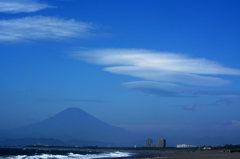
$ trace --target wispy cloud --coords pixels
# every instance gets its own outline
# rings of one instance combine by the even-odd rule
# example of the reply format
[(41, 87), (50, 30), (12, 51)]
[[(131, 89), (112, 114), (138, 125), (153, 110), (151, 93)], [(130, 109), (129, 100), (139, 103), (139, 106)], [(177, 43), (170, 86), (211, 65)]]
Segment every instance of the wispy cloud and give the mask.
[(220, 99), (217, 101), (215, 102), (218, 104), (223, 104), (227, 105), (240, 103), (240, 102), (237, 102), (227, 98), (223, 98), (225, 99)]
[(196, 106), (195, 104), (188, 104), (190, 105), (186, 105), (183, 109), (189, 111), (195, 110)]
[[(240, 102), (236, 101), (231, 100), (233, 99), (226, 98), (222, 98), (224, 99), (220, 99), (215, 102), (215, 103), (199, 104), (194, 104), (196, 103), (185, 105), (177, 105), (173, 107), (181, 107), (185, 110), (187, 111), (191, 110), (195, 110), (197, 106), (198, 107), (215, 107), (230, 106), (228, 105), (235, 106), (240, 106), (238, 105)], [(236, 95), (235, 93), (234, 97), (240, 97), (240, 96), (236, 96)], [(230, 96), (229, 93), (228, 96)]]
[(196, 107), (219, 107), (224, 105), (213, 103), (215, 104), (197, 104), (193, 103), (195, 104), (182, 105), (174, 106), (177, 107), (181, 107), (185, 110), (188, 111), (192, 111), (196, 109)]
[(0, 0), (0, 12), (11, 13), (29, 12), (35, 12), (43, 9), (50, 8), (54, 7), (47, 4), (38, 2), (35, 0)]
[(167, 97), (193, 97), (204, 96), (223, 97), (240, 97), (240, 92), (238, 91), (234, 91), (214, 90), (199, 89), (193, 88), (186, 88), (175, 84), (165, 83), (156, 82), (150, 81), (136, 81), (134, 82), (129, 82), (123, 83), (123, 86), (130, 91), (143, 94), (156, 96)]
[(32, 17), (27, 17), (18, 19), (4, 20), (0, 20), (0, 41), (5, 42), (29, 41), (38, 40), (60, 40), (72, 38), (84, 38), (88, 37), (92, 35), (90, 32), (93, 28), (91, 24), (92, 23), (88, 23), (74, 20), (74, 19), (67, 20), (59, 18), (54, 17), (34, 16)]
[(231, 82), (217, 77), (212, 77), (209, 75), (240, 75), (240, 70), (238, 69), (228, 68), (221, 65), (216, 62), (212, 61), (202, 58), (191, 58), (186, 55), (166, 52), (158, 52), (150, 50), (138, 49), (88, 49), (75, 52), (72, 57), (92, 63), (102, 65), (109, 66), (104, 68), (104, 70), (113, 73), (127, 75), (140, 78), (147, 80), (151, 80), (165, 82), (181, 83), (193, 85), (198, 85), (215, 86), (227, 84)]
[(235, 120), (234, 119), (230, 120), (222, 120), (215, 123), (213, 124), (218, 125), (226, 125), (234, 127), (236, 127), (240, 128), (240, 121), (239, 120)]
[(111, 101), (96, 100), (84, 100), (74, 99), (60, 98), (41, 98), (36, 100), (39, 100), (37, 101), (46, 102), (80, 102), (95, 103), (108, 103)]

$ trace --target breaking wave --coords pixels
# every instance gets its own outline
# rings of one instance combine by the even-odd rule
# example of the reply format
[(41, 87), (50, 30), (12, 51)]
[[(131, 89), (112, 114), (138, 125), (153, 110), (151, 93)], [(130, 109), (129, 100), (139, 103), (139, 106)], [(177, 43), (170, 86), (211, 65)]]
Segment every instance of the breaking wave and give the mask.
[(87, 155), (76, 154), (70, 153), (66, 155), (60, 155), (44, 154), (31, 156), (23, 155), (3, 157), (0, 157), (0, 159), (84, 159), (101, 158), (106, 158), (123, 157), (127, 157), (135, 155), (132, 153), (125, 152), (121, 152), (117, 151), (119, 152), (112, 152), (96, 154), (85, 154)]

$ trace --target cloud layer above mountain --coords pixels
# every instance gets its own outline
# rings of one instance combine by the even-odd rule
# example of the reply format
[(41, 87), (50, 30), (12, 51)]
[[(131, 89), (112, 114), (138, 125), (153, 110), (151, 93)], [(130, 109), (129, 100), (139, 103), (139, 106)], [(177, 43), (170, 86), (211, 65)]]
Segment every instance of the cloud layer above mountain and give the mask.
[(43, 9), (50, 8), (54, 7), (44, 3), (40, 3), (35, 0), (0, 0), (0, 12), (10, 13), (14, 13), (29, 12), (35, 12)]
[(140, 78), (146, 80), (175, 83), (180, 83), (194, 85), (213, 86), (217, 86), (227, 84), (231, 82), (217, 77), (211, 77), (218, 75), (240, 75), (240, 70), (236, 69), (228, 68), (221, 65), (216, 62), (212, 61), (202, 58), (192, 58), (186, 55), (182, 54), (173, 53), (165, 52), (159, 52), (150, 50), (138, 49), (87, 49), (85, 50), (76, 51), (73, 55), (74, 58), (86, 61), (95, 64), (109, 66), (104, 68), (104, 70), (113, 73), (127, 75)]
[(90, 23), (83, 22), (74, 20), (74, 19), (67, 20), (59, 18), (54, 17), (34, 16), (32, 17), (28, 17), (16, 19), (6, 20), (0, 20), (0, 41), (5, 42), (25, 41), (40, 40), (62, 40), (68, 38), (85, 38), (90, 36), (91, 35), (90, 30), (93, 29), (93, 28)]
[(193, 97), (204, 96), (223, 97), (240, 97), (240, 92), (238, 91), (234, 91), (214, 90), (199, 89), (193, 88), (186, 88), (175, 84), (165, 83), (156, 82), (150, 81), (138, 81), (134, 82), (131, 82), (123, 83), (123, 86), (130, 91), (134, 92), (139, 93), (156, 96), (167, 97)]

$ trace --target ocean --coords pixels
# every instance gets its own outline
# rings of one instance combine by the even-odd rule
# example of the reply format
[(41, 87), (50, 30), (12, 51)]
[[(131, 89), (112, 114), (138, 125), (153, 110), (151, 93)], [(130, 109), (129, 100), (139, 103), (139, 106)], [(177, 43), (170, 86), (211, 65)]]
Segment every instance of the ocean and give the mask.
[(140, 155), (136, 153), (122, 152), (118, 151), (114, 152), (101, 152), (103, 153), (89, 151), (89, 153), (83, 153), (85, 154), (77, 153), (79, 154), (74, 153), (70, 153), (62, 155), (54, 154), (44, 154), (26, 155), (16, 155), (0, 156), (0, 159), (84, 159), (101, 158), (110, 158), (127, 157), (131, 157)]

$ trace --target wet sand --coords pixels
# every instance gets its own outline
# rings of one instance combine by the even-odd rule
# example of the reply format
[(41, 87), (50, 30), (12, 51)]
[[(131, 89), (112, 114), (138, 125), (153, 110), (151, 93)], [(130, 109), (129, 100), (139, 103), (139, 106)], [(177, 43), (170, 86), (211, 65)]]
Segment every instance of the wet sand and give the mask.
[[(147, 156), (141, 156), (135, 158), (142, 159), (240, 159), (240, 154), (239, 152), (229, 153), (225, 152), (221, 152), (217, 150), (212, 150), (214, 151), (201, 151), (189, 152), (173, 151), (155, 152), (148, 152), (144, 151), (145, 154), (146, 153), (151, 154)], [(139, 152), (139, 153), (143, 153), (144, 152)], [(133, 150), (132, 152), (134, 152)]]
[(154, 153), (150, 155), (153, 155), (151, 156), (146, 156), (139, 157), (137, 158), (144, 159), (155, 159), (159, 158), (159, 159), (163, 158), (170, 159), (240, 159), (240, 153), (238, 152), (231, 153), (215, 151), (198, 151), (194, 152), (163, 152), (158, 154), (158, 155)]
[(166, 158), (164, 157), (171, 159), (169, 158), (180, 159), (240, 159), (240, 153), (230, 153), (215, 151), (199, 151), (197, 152), (188, 152), (190, 153), (185, 152), (169, 153), (163, 153), (162, 152), (161, 157)]

